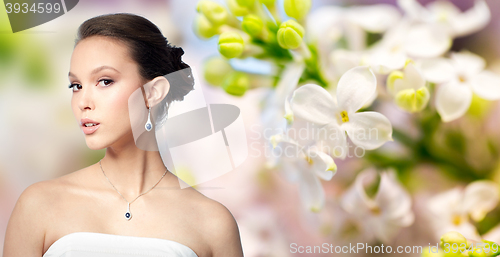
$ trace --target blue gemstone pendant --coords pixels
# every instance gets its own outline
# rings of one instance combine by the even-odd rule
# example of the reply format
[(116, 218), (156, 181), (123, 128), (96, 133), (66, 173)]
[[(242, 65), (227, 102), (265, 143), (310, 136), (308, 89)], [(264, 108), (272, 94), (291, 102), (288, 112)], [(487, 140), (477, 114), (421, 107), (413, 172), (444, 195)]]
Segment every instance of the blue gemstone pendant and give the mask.
[(148, 115), (148, 119), (145, 125), (145, 129), (148, 131), (151, 131), (152, 127), (152, 124), (150, 118), (150, 108), (147, 110), (149, 110)]
[(130, 211), (130, 203), (128, 203), (127, 211), (124, 216), (125, 216), (126, 220), (129, 221), (131, 219), (132, 215)]

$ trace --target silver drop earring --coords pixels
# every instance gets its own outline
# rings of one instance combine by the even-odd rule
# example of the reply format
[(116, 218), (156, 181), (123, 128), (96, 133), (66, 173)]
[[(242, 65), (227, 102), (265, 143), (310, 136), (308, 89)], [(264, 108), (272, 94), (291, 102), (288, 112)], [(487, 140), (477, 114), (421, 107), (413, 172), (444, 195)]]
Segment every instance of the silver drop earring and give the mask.
[(148, 119), (145, 125), (145, 128), (148, 132), (151, 131), (152, 127), (151, 118), (150, 120), (151, 112), (151, 108), (148, 108)]

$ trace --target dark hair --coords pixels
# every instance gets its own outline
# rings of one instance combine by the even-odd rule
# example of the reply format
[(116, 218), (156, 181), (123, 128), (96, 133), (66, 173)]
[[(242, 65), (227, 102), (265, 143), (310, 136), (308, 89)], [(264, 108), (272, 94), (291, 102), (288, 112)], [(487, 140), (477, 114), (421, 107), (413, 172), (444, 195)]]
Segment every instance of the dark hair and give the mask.
[(151, 80), (159, 76), (164, 76), (173, 72), (182, 71), (179, 76), (172, 76), (169, 80), (171, 86), (169, 91), (162, 103), (158, 105), (155, 117), (159, 120), (163, 120), (169, 109), (164, 107), (175, 100), (182, 101), (187, 94), (194, 88), (194, 80), (191, 71), (190, 66), (182, 61), (181, 56), (185, 53), (181, 47), (172, 46), (162, 34), (158, 27), (146, 18), (136, 15), (128, 13), (118, 13), (98, 16), (87, 20), (80, 25), (75, 45), (82, 40), (94, 36), (103, 36), (116, 39), (124, 43), (128, 46), (132, 59), (138, 64), (140, 75), (146, 80)]

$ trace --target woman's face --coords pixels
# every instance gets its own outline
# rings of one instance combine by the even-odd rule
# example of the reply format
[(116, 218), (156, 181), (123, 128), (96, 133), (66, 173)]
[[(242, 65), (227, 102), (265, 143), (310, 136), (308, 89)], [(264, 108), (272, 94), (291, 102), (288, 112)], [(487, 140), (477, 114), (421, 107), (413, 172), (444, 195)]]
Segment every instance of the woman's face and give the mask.
[[(77, 121), (85, 135), (86, 143), (90, 149), (101, 149), (112, 146), (121, 147), (134, 143), (129, 115), (129, 96), (143, 85), (144, 81), (140, 75), (138, 65), (131, 59), (127, 46), (120, 42), (106, 37), (94, 36), (80, 41), (74, 49), (71, 59), (69, 76), (70, 84), (75, 85), (71, 89), (73, 94), (71, 103), (72, 109)], [(92, 127), (85, 127), (85, 123), (81, 125), (82, 119), (90, 119), (99, 125)], [(146, 104), (142, 103), (144, 110)]]

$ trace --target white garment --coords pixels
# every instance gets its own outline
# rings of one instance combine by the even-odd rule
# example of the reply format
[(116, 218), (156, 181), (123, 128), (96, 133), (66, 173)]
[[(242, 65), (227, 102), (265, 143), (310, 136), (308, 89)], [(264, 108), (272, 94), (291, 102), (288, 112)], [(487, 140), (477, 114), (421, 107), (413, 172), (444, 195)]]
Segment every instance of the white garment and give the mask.
[(73, 232), (62, 237), (53, 243), (42, 257), (81, 257), (85, 256), (100, 257), (136, 256), (165, 257), (198, 257), (194, 251), (186, 245), (170, 240), (155, 238), (142, 237), (118, 235), (90, 232)]

